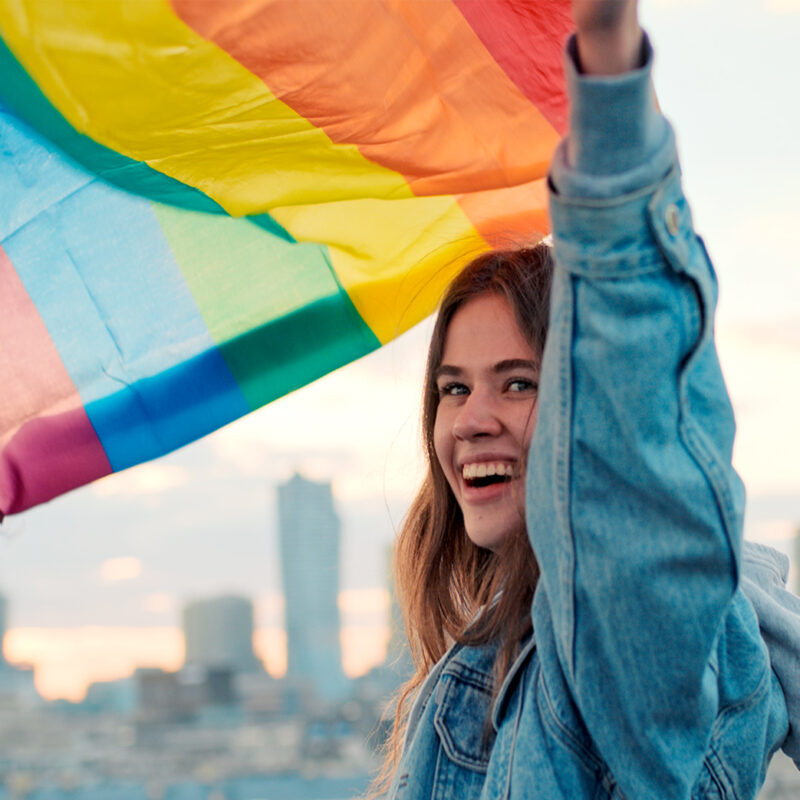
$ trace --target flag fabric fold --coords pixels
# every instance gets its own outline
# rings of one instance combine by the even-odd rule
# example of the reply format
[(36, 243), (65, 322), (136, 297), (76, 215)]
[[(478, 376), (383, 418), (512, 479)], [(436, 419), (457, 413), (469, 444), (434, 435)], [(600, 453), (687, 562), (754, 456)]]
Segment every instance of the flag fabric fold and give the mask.
[(0, 454), (0, 515), (18, 512), (110, 473), (165, 454), (379, 347), (429, 315), (448, 280), (470, 258), (492, 247), (534, 242), (547, 232), (546, 167), (567, 118), (560, 50), (570, 22), (566, 0), (429, 0), (244, 0), (171, 0), (0, 0)]

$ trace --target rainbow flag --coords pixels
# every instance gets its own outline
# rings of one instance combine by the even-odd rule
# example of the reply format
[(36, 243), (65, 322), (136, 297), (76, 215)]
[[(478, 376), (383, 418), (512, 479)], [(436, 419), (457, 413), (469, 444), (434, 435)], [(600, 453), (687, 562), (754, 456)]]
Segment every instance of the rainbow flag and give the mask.
[(491, 247), (537, 240), (548, 230), (544, 182), (549, 159), (566, 122), (561, 47), (570, 23), (566, 0), (125, 0), (0, 0), (0, 515), (18, 512), (108, 474), (172, 451), (384, 344), (431, 313), (443, 287), (465, 260)]

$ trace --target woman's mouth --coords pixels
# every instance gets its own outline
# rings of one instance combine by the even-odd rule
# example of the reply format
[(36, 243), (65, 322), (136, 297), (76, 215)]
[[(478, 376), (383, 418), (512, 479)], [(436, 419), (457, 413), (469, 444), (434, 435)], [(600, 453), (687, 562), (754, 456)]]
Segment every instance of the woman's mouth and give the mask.
[(496, 484), (510, 482), (515, 476), (515, 469), (512, 463), (500, 461), (491, 461), (487, 462), (481, 462), (465, 463), (462, 467), (462, 478), (467, 486), (471, 488), (480, 488)]

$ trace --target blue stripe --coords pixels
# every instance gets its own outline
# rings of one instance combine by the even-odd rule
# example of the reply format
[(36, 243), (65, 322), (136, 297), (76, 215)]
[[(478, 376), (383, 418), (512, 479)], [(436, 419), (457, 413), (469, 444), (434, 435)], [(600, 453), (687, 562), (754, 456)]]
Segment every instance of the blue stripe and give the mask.
[(0, 212), (0, 240), (38, 310), (75, 385), (115, 471), (155, 457), (190, 442), (252, 410), (211, 337), (177, 265), (148, 200), (128, 194), (99, 181), (83, 169), (52, 153), (49, 145), (0, 109), (0, 184), (3, 188), (3, 202)]

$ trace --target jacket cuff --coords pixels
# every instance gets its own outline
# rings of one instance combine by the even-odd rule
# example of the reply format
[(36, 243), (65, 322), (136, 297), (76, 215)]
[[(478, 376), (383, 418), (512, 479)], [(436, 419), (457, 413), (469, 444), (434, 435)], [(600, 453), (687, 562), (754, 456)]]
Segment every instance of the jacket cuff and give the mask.
[(651, 78), (653, 51), (648, 39), (644, 35), (641, 67), (620, 75), (606, 76), (589, 76), (580, 74), (576, 40), (573, 34), (566, 47), (566, 79), (571, 102), (569, 135), (562, 142), (555, 154), (551, 168), (550, 183), (555, 192), (566, 197), (611, 198), (633, 192), (660, 181), (676, 163), (674, 138), (670, 125), (657, 109)]

